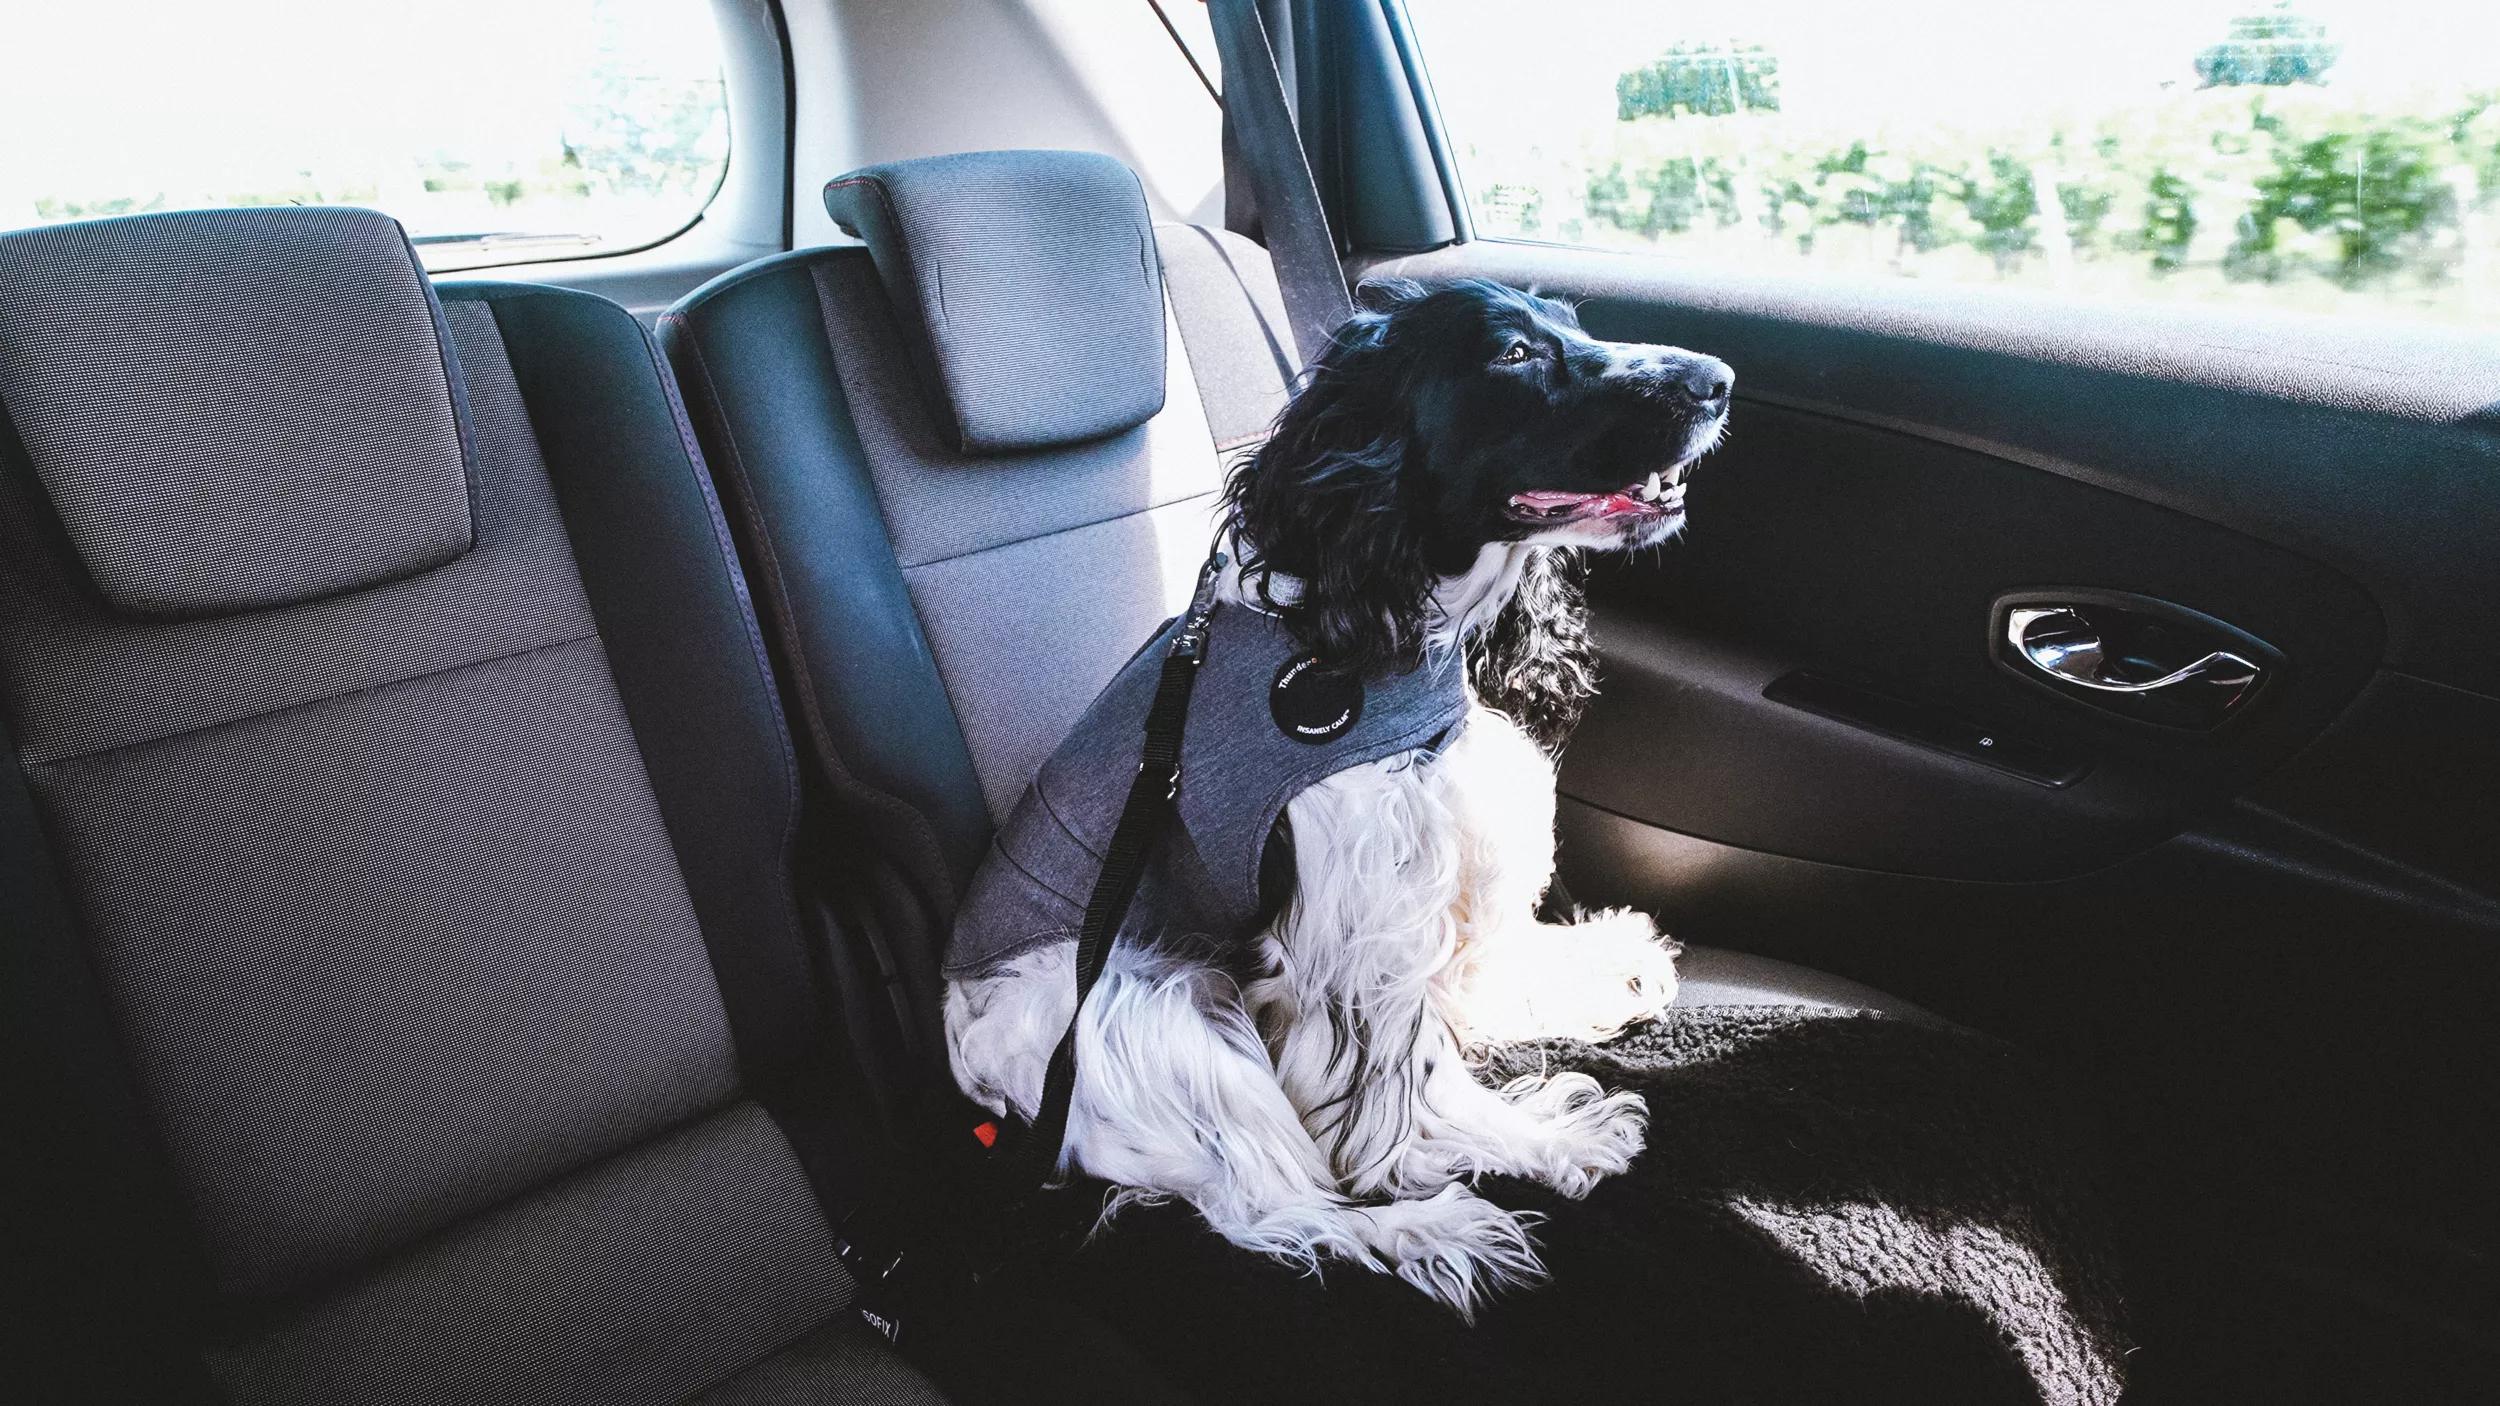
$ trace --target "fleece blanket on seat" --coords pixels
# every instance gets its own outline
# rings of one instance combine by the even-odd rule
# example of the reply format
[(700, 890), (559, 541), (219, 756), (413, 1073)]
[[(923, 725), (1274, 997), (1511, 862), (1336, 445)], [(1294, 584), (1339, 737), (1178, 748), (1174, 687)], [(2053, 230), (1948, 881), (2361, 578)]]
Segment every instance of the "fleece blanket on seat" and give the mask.
[(1179, 1203), (1130, 1210), (1088, 1238), (1103, 1188), (1078, 1186), (1043, 1197), (1030, 1271), (1054, 1294), (1076, 1296), (1172, 1377), (1207, 1402), (1615, 1403), (1620, 1402), (2031, 1402), (2101, 1406), (2121, 1398), (2129, 1350), (2104, 1227), (2093, 1205), (2087, 1147), (2038, 1072), (2010, 1047), (1967, 1031), (1884, 1017), (1786, 1007), (1685, 1008), (1602, 1047), (1562, 1041), (1501, 1050), (1483, 1073), (1493, 1083), (1533, 1069), (1571, 1067), (1648, 1096), (1649, 1146), (1633, 1168), (1576, 1203), (1507, 1179), (1480, 1185), (1494, 1201), (1547, 1215), (1538, 1233), (1553, 1281), (1499, 1298), (1469, 1327), (1389, 1277), (1335, 1265), (1318, 1280), (1226, 1245)]

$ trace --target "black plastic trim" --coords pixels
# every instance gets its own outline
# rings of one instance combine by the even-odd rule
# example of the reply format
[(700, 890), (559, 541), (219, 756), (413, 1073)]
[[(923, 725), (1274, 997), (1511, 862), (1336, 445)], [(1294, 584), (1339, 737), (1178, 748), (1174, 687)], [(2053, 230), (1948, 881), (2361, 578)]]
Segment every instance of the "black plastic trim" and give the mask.
[(1769, 700), (1901, 740), (2046, 787), (2063, 788), (2082, 778), (2092, 767), (2089, 756), (2017, 732), (1972, 721), (1952, 712), (1802, 669), (1782, 676), (1763, 690)]
[(783, 177), (780, 183), (779, 249), (786, 251), (795, 248), (795, 194), (797, 187), (798, 91), (794, 49), (783, 0), (763, 0), (772, 24), (782, 78), (782, 106), (783, 114), (782, 155)]

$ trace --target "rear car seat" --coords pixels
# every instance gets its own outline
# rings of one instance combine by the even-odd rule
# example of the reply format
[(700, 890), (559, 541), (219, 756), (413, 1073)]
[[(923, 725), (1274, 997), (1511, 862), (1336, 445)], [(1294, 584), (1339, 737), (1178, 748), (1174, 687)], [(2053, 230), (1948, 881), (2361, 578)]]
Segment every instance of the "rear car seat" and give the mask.
[[(876, 817), (858, 836), (912, 903), (884, 907), (895, 977), (927, 1021), (936, 959), (957, 891), (1042, 760), (1129, 654), (1184, 602), (1212, 538), (1225, 458), (1259, 442), (1299, 370), (1273, 271), (1261, 247), (1228, 231), (1152, 222), (1136, 177), (1107, 156), (1016, 150), (904, 161), (855, 173), (828, 186), (828, 207), (865, 245), (800, 251), (738, 270), (698, 290), (662, 317), (661, 331), (748, 561), (815, 770), (842, 799)], [(1683, 956), (1680, 1004), (1796, 1004), (1916, 1013), (1907, 1003), (1841, 978), (1754, 956), (1694, 947)]]
[(396, 224), (369, 211), (276, 209), (133, 217), (0, 235), (0, 687), (9, 764), (0, 770), (0, 880), (10, 921), (0, 973), (13, 1146), (1, 1153), (35, 1213), (12, 1212), (11, 1271), (41, 1290), (15, 1328), (49, 1332), (64, 1399), (413, 1402), (938, 1401), (934, 1389), (842, 1311), (851, 1291), (818, 1198), (846, 1157), (793, 864), (800, 818), (792, 757), (741, 576), (665, 372), (636, 322), (599, 298), (518, 285), (430, 288)]

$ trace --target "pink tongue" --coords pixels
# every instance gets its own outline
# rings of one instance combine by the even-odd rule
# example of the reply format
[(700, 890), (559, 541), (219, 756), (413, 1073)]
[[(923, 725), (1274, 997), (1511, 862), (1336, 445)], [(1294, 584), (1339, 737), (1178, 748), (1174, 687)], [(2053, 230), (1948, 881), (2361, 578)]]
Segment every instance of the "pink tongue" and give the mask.
[[(1643, 511), (1648, 505), (1624, 493), (1586, 494), (1546, 491), (1531, 491), (1514, 495), (1514, 501), (1535, 510), (1543, 521), (1575, 521), (1591, 517)], [(1571, 508), (1569, 512), (1552, 511), (1564, 507)]]

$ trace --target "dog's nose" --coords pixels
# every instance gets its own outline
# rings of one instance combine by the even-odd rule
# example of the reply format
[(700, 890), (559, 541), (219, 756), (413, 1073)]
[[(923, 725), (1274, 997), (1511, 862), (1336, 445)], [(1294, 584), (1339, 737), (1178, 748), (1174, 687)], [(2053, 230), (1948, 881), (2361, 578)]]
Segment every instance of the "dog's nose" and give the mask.
[(1683, 397), (1702, 410), (1713, 411), (1724, 409), (1731, 393), (1734, 379), (1732, 368), (1714, 358), (1700, 357), (1685, 363), (1674, 372), (1676, 388)]

